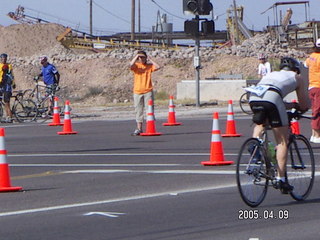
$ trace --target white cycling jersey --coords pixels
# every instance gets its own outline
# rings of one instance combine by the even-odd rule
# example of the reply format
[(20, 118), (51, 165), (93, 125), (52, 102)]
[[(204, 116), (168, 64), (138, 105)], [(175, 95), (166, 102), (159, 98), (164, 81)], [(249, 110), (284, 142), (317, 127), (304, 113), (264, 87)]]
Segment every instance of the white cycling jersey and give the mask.
[(290, 93), (296, 90), (297, 86), (296, 73), (292, 71), (281, 70), (279, 71), (275, 71), (268, 74), (262, 78), (258, 84), (259, 85), (270, 85), (275, 87), (281, 91), (282, 97), (284, 97)]

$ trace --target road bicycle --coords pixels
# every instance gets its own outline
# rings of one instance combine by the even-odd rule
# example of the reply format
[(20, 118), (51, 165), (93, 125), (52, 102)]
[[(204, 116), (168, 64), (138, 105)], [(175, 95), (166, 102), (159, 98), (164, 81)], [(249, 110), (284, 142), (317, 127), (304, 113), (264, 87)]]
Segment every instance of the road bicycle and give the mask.
[[(23, 98), (31, 100), (35, 102), (37, 107), (37, 113), (38, 111), (37, 119), (36, 117), (37, 122), (44, 122), (51, 118), (53, 114), (54, 100), (55, 96), (59, 98), (61, 103), (62, 101), (61, 97), (57, 96), (57, 93), (60, 89), (60, 87), (54, 84), (54, 85), (47, 86), (39, 82), (39, 78), (35, 76), (34, 81), (35, 79), (35, 87), (32, 89), (28, 89), (23, 92)], [(59, 110), (60, 114), (62, 114), (63, 109), (60, 105)]]
[[(239, 100), (239, 104), (241, 109), (243, 113), (250, 115), (254, 114), (253, 113), (250, 107), (249, 102), (250, 92), (245, 91), (240, 97)], [(246, 80), (246, 87), (255, 86), (260, 81), (258, 80)]]
[[(254, 138), (250, 138), (245, 141), (241, 147), (238, 155), (236, 171), (237, 186), (242, 199), (249, 207), (256, 207), (262, 203), (266, 196), (269, 185), (275, 188), (278, 188), (276, 177), (277, 175), (277, 163), (272, 161), (272, 157), (268, 148), (269, 141), (268, 136), (268, 131), (272, 128), (265, 126), (261, 139)], [(307, 138), (300, 134), (299, 135), (291, 133), (291, 125), (289, 128), (288, 157), (286, 168), (286, 179), (293, 189), (290, 193), (293, 199), (300, 201), (305, 200), (311, 192), (314, 180), (315, 172), (315, 164), (313, 150)], [(304, 116), (297, 112), (288, 112), (289, 123), (294, 119), (304, 118), (313, 119), (310, 117)]]
[[(10, 97), (14, 99), (14, 101), (11, 106), (11, 111), (15, 119), (19, 122), (31, 122), (36, 120), (38, 114), (36, 105), (32, 100), (28, 99), (23, 99), (23, 91), (14, 91), (12, 96)], [(0, 118), (3, 119), (3, 115), (5, 107), (3, 102), (2, 100), (2, 96), (0, 96)]]

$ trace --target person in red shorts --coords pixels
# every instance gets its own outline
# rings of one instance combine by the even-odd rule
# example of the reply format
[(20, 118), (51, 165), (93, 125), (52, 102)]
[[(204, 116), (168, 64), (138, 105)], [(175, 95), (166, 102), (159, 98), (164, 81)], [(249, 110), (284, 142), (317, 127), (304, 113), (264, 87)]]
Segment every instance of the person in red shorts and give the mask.
[(311, 135), (310, 142), (316, 143), (320, 143), (320, 39), (318, 39), (315, 43), (313, 53), (307, 58), (305, 62), (305, 66), (309, 69), (309, 95), (311, 102), (312, 115), (314, 118), (311, 122), (312, 133)]

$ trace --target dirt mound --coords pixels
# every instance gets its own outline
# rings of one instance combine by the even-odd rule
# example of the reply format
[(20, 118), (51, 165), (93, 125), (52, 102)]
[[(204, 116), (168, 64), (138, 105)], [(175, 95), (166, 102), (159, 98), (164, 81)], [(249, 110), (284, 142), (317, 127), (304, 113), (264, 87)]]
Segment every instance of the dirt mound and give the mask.
[(56, 24), (17, 24), (6, 27), (0, 27), (0, 52), (6, 52), (9, 56), (14, 57), (23, 57), (30, 56), (38, 54), (43, 54), (55, 46), (60, 44), (56, 39), (57, 35), (64, 31), (64, 27), (60, 25)]

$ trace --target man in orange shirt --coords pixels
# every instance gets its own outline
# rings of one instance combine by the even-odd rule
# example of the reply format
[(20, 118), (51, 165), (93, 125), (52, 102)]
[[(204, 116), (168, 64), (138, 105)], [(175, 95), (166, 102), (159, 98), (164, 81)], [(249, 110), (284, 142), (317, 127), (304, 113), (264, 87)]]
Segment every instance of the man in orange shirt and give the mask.
[(138, 51), (137, 55), (131, 60), (130, 64), (130, 68), (134, 74), (134, 90), (133, 88), (134, 96), (134, 104), (136, 115), (137, 128), (135, 130), (132, 134), (134, 136), (140, 135), (142, 132), (142, 127), (144, 118), (143, 116), (144, 112), (144, 108), (147, 104), (150, 99), (154, 101), (152, 80), (151, 78), (152, 72), (156, 71), (160, 69), (160, 67), (151, 57), (147, 55), (145, 51)]
[(311, 101), (312, 111), (312, 115), (315, 119), (314, 118), (311, 122), (312, 134), (310, 140), (310, 142), (316, 143), (320, 143), (320, 39), (318, 39), (315, 44), (314, 48), (314, 52), (306, 59), (305, 66), (309, 68), (309, 96)]

